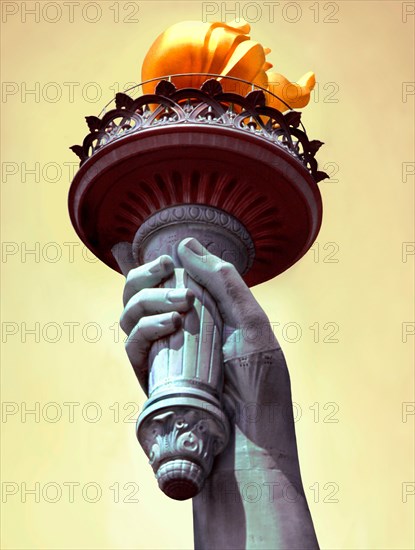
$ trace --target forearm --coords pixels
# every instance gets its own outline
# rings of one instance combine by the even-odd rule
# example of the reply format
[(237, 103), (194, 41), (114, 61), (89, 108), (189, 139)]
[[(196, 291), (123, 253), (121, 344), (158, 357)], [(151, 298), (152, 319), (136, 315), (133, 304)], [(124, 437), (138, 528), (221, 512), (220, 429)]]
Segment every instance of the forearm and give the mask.
[(264, 353), (253, 354), (225, 362), (225, 403), (234, 429), (228, 447), (217, 459), (213, 471), (202, 492), (194, 501), (195, 545), (197, 550), (211, 549), (220, 547), (226, 549), (317, 549), (318, 545), (302, 485), (296, 444), (289, 377), (284, 358), (280, 349)]
[(229, 550), (268, 550), (272, 549), (279, 550), (315, 550), (319, 548), (309, 510), (302, 491), (298, 492), (294, 489), (290, 480), (279, 470), (268, 468), (256, 469), (231, 469), (216, 471), (209, 477), (203, 490), (193, 501), (195, 550), (214, 550), (218, 549)]

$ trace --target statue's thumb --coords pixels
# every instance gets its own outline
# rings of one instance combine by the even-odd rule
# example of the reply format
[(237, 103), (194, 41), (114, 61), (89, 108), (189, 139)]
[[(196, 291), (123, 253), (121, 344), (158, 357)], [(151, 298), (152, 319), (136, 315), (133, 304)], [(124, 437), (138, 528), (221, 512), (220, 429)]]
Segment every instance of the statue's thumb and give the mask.
[[(205, 248), (194, 238), (186, 238), (180, 242), (177, 250), (180, 261), (183, 267), (194, 280), (202, 286), (206, 288), (216, 302), (225, 322), (232, 325), (239, 320), (236, 312), (238, 300), (232, 299), (240, 296), (242, 300), (246, 291), (249, 291), (237, 272), (228, 264), (216, 256), (212, 254)], [(219, 268), (227, 266), (232, 268), (231, 279), (224, 280), (224, 272)], [(230, 286), (232, 286), (233, 292), (231, 291)]]
[(186, 238), (179, 243), (177, 251), (179, 259), (185, 269), (194, 280), (209, 290), (214, 297), (215, 293), (213, 287), (212, 275), (218, 263), (221, 262), (220, 258), (211, 254), (196, 238)]

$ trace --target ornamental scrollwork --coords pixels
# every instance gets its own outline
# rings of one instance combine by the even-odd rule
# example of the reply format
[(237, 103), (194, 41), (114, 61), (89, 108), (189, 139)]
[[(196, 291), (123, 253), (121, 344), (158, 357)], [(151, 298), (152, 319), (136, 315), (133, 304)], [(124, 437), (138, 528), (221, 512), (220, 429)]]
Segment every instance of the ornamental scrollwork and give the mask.
[(125, 136), (153, 127), (182, 124), (217, 125), (251, 133), (258, 137), (269, 141), (288, 152), (305, 166), (317, 183), (329, 176), (325, 172), (319, 171), (315, 155), (323, 143), (317, 140), (310, 141), (301, 122), (301, 113), (297, 111), (289, 111), (284, 114), (274, 108), (266, 106), (266, 98), (263, 90), (253, 90), (244, 96), (231, 92), (224, 92), (220, 82), (214, 79), (209, 79), (199, 88), (177, 88), (168, 80), (161, 80), (156, 87), (154, 94), (145, 94), (135, 99), (124, 93), (117, 93), (115, 99), (115, 108), (104, 114), (101, 118), (93, 116), (85, 117), (90, 131), (83, 141), (82, 145), (75, 145), (70, 148), (80, 159), (80, 165), (106, 145)]
[(208, 474), (211, 469), (214, 457), (226, 446), (226, 440), (223, 430), (218, 421), (206, 412), (200, 409), (181, 407), (177, 407), (171, 410), (160, 411), (148, 418), (140, 427), (137, 435), (155, 473), (157, 472), (161, 465), (167, 461), (178, 458), (197, 463)]

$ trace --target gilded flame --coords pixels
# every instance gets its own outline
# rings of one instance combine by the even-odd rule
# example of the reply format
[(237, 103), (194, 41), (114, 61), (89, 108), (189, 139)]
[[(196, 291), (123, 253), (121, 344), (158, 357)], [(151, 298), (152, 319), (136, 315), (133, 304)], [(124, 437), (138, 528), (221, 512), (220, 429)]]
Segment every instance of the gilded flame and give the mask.
[[(250, 25), (244, 21), (227, 23), (220, 22), (206, 23), (195, 21), (185, 21), (173, 25), (163, 32), (154, 42), (147, 53), (142, 66), (142, 81), (173, 74), (186, 73), (210, 73), (222, 75), (218, 79), (225, 91), (246, 94), (252, 89), (249, 85), (223, 78), (227, 76), (239, 78), (263, 87), (278, 96), (292, 108), (302, 108), (308, 104), (315, 81), (314, 73), (308, 72), (296, 83), (291, 82), (281, 74), (269, 71), (274, 66), (265, 59), (271, 50), (250, 39)], [(207, 78), (202, 76), (172, 77), (172, 81), (177, 88), (192, 87), (200, 87)], [(284, 112), (288, 107), (280, 100), (267, 94), (267, 105)], [(143, 85), (143, 93), (153, 93), (156, 82)]]

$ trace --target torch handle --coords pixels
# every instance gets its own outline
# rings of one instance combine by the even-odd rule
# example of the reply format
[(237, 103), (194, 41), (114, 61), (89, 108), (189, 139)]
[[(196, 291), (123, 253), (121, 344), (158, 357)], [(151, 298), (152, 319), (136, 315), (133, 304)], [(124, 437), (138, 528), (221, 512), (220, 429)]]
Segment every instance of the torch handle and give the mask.
[(162, 253), (171, 256), (175, 265), (174, 273), (164, 284), (164, 288), (191, 289), (195, 296), (193, 307), (184, 314), (182, 327), (169, 337), (157, 340), (150, 349), (148, 360), (148, 398), (137, 422), (137, 436), (148, 457), (162, 491), (172, 498), (180, 500), (193, 497), (200, 491), (205, 480), (210, 474), (215, 456), (222, 452), (229, 440), (230, 426), (222, 405), (222, 395), (224, 375), (222, 347), (223, 321), (215, 301), (208, 291), (189, 276), (181, 265), (178, 250), (179, 243), (184, 239), (190, 237), (196, 238), (205, 248), (223, 260), (232, 261), (241, 274), (249, 268), (253, 252), (249, 235), (237, 220), (224, 212), (206, 205), (192, 204), (182, 204), (163, 209), (146, 220), (137, 232), (133, 244), (133, 255), (139, 265), (156, 260)]
[(164, 284), (164, 288), (187, 288), (192, 290), (195, 296), (194, 304), (188, 313), (184, 314), (182, 328), (169, 337), (158, 340), (153, 345), (149, 354), (149, 397), (160, 391), (168, 390), (169, 387), (188, 386), (195, 392), (202, 389), (220, 398), (223, 381), (222, 354), (222, 319), (216, 304), (209, 292), (188, 275), (182, 267), (176, 267), (172, 276)]

